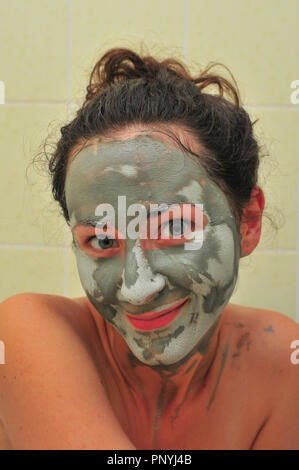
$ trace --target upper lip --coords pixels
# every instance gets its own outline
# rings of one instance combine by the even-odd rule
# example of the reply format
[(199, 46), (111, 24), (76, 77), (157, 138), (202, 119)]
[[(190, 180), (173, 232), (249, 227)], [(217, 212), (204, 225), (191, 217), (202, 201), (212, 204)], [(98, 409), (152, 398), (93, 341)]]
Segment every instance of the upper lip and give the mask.
[(131, 314), (127, 312), (125, 312), (126, 315), (136, 320), (137, 318), (141, 320), (150, 319), (156, 318), (172, 311), (176, 309), (182, 305), (184, 303), (185, 303), (188, 298), (188, 296), (173, 304), (167, 308), (163, 310), (157, 311), (149, 311), (145, 313), (139, 314)]

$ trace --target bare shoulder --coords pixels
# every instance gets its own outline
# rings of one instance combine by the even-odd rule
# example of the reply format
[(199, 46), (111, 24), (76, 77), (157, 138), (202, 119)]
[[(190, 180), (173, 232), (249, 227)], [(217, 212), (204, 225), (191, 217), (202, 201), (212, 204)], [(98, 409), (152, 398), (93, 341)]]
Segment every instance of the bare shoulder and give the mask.
[(295, 321), (284, 314), (279, 312), (265, 309), (255, 308), (233, 304), (229, 304), (229, 308), (224, 313), (224, 317), (222, 320), (222, 330), (228, 332), (233, 330), (239, 332), (236, 336), (240, 338), (246, 336), (247, 340), (254, 344), (257, 351), (263, 350), (264, 355), (271, 354), (272, 359), (279, 359), (280, 355), (291, 351), (291, 343), (295, 340), (299, 340), (299, 326)]
[(298, 400), (299, 388), (299, 324), (282, 313), (269, 310), (252, 308), (231, 304), (225, 316), (222, 325), (224, 339), (230, 338), (233, 345), (232, 363), (242, 365), (239, 369), (235, 367), (234, 376), (243, 371), (242, 379), (250, 391), (256, 409), (258, 403), (262, 403), (262, 414), (266, 416), (261, 426), (252, 445), (252, 449), (299, 449), (298, 427), (299, 423), (299, 404)]
[[(70, 299), (59, 296), (27, 293), (13, 296), (0, 304), (0, 335), (5, 347), (5, 364), (0, 365), (0, 417), (13, 449), (87, 449), (98, 449), (111, 448), (115, 445), (119, 448), (132, 448), (130, 443), (119, 427), (106, 395), (102, 380), (93, 360), (93, 353), (89, 347), (91, 330), (89, 326), (90, 315), (81, 299)], [(112, 430), (105, 438), (106, 426)]]
[[(71, 330), (84, 340), (90, 336), (90, 328), (92, 324), (91, 316), (85, 304), (84, 298), (77, 298), (73, 299), (58, 295), (54, 295), (31, 293), (21, 293), (8, 298), (0, 303), (0, 331), (6, 331), (7, 335), (11, 328), (16, 335), (19, 328), (22, 332), (22, 337), (25, 342), (25, 332), (33, 339), (36, 333), (38, 336), (43, 331), (43, 327), (49, 328), (51, 323), (55, 329), (56, 333), (62, 328)], [(49, 336), (52, 331), (49, 330)]]
[[(276, 311), (250, 307), (234, 304), (230, 304), (230, 308), (227, 315), (224, 320), (224, 325), (232, 325), (236, 328), (248, 328), (253, 335), (262, 342), (266, 342), (264, 338), (270, 338), (270, 341), (274, 341), (278, 344), (284, 347), (285, 343), (299, 335), (299, 324), (285, 314)], [(268, 333), (267, 335), (262, 335), (261, 332)]]
[(282, 313), (270, 310), (249, 307), (233, 304), (229, 304), (229, 308), (224, 313), (221, 326), (223, 338), (229, 338), (232, 348), (232, 357), (233, 359), (246, 361), (256, 375), (257, 380), (268, 380), (272, 385), (277, 382), (277, 388), (281, 390), (286, 387), (292, 382), (292, 377), (297, 381), (299, 377), (299, 366), (295, 369), (293, 360), (296, 348), (299, 349), (299, 325), (292, 319)]
[[(90, 335), (88, 328), (90, 316), (81, 299), (70, 299), (62, 296), (30, 293), (23, 293), (8, 298), (0, 304), (0, 336), (5, 352), (5, 367), (0, 370), (0, 374), (5, 371), (5, 377), (9, 377), (6, 373), (14, 369), (29, 369), (29, 364), (42, 364), (49, 359), (56, 365), (66, 359), (68, 355), (72, 356), (77, 346), (82, 353), (85, 348)], [(44, 372), (41, 368), (39, 372), (40, 377)], [(1, 410), (1, 395), (0, 397), (0, 412)]]
[[(51, 358), (53, 363), (57, 364), (66, 359), (68, 355), (73, 358), (77, 347), (81, 354), (76, 358), (80, 363), (80, 357), (85, 358), (84, 349), (88, 354), (88, 348), (92, 334), (92, 324), (91, 316), (87, 309), (83, 298), (72, 299), (56, 295), (29, 293), (24, 293), (10, 297), (0, 304), (0, 336), (5, 352), (5, 363), (9, 365), (17, 362), (19, 368), (22, 364), (24, 368), (30, 363), (32, 364), (45, 361)], [(11, 368), (5, 367), (6, 372)], [(0, 412), (1, 410), (1, 396), (0, 398)], [(42, 369), (40, 375), (44, 374)]]
[[(84, 308), (84, 303), (83, 298), (79, 298), (73, 299), (57, 295), (53, 295), (33, 293), (28, 292), (28, 293), (17, 294), (8, 298), (0, 303), (0, 318), (9, 318), (13, 315), (14, 319), (20, 318), (25, 314), (27, 319), (29, 314), (33, 314), (38, 312), (41, 320), (47, 316), (52, 315), (54, 318), (57, 314), (64, 315), (65, 318), (70, 317), (69, 312), (73, 312), (77, 316)], [(17, 318), (15, 316), (17, 313)]]

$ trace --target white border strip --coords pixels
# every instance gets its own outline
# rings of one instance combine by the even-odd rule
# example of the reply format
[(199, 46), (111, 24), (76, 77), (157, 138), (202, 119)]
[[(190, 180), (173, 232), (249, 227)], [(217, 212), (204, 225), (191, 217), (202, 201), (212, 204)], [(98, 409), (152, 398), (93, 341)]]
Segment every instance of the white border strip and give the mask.
[[(296, 290), (296, 308), (295, 319), (298, 324), (299, 322), (299, 175), (298, 177), (299, 169), (299, 131), (297, 127), (297, 208), (296, 212), (297, 222), (297, 228), (296, 232), (297, 236), (296, 251), (296, 284), (295, 288)], [(299, 124), (299, 104), (297, 104), (297, 121)]]
[[(295, 321), (299, 324), (299, 175), (298, 177), (299, 169), (299, 130), (297, 127), (297, 211), (296, 209), (297, 224), (296, 237), (297, 241), (296, 246), (296, 282), (295, 286), (296, 296), (296, 302)], [(296, 105), (297, 109), (297, 121), (299, 125), (299, 104)], [(299, 57), (297, 58), (298, 66), (297, 70), (299, 70)], [(298, 2), (297, 7), (299, 11), (299, 0)], [(298, 36), (298, 45), (299, 43), (299, 34)], [(296, 79), (299, 77), (295, 77)]]

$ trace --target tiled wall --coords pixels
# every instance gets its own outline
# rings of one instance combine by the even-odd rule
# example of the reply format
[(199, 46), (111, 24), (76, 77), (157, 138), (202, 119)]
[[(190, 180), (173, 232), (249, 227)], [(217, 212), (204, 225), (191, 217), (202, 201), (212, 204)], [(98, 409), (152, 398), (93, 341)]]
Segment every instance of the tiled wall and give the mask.
[[(255, 127), (269, 154), (262, 162), (260, 180), (267, 199), (266, 209), (272, 219), (284, 225), (277, 233), (265, 219), (262, 241), (254, 254), (242, 260), (239, 279), (232, 302), (276, 310), (299, 320), (298, 294), (296, 311), (296, 267), (298, 276), (299, 257), (298, 250), (298, 171), (299, 147), (298, 142), (299, 106), (290, 102), (291, 82), (299, 78), (299, 2), (295, 0), (228, 0), (224, 2), (217, 0), (133, 0), (108, 2), (101, 0), (12, 0), (0, 3), (0, 80), (5, 84), (5, 104), (0, 105), (1, 178), (0, 193), (1, 206), (0, 221), (0, 299), (25, 291), (50, 293), (77, 297), (83, 294), (77, 274), (74, 258), (70, 248), (70, 238), (65, 224), (51, 198), (50, 186), (46, 177), (40, 174), (40, 169), (29, 165), (33, 156), (43, 151), (42, 144), (51, 131), (48, 142), (55, 141), (64, 122), (68, 119), (84, 95), (89, 71), (102, 53), (112, 46), (132, 47), (143, 44), (148, 51), (162, 57), (169, 55), (185, 60), (194, 72), (212, 61), (222, 62), (228, 66), (236, 78), (244, 105), (251, 116), (261, 120)], [(226, 73), (222, 68), (218, 68), (219, 73)]]

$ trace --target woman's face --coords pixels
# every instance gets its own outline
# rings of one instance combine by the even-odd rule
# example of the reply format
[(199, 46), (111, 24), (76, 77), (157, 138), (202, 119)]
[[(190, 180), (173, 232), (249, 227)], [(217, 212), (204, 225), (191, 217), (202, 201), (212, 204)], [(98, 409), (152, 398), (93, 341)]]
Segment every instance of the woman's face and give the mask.
[[(84, 147), (71, 161), (68, 167), (65, 190), (79, 274), (84, 289), (89, 300), (104, 319), (111, 323), (125, 340), (133, 354), (142, 362), (149, 365), (169, 365), (184, 359), (200, 341), (209, 328), (213, 326), (231, 297), (237, 278), (240, 254), (239, 247), (239, 234), (235, 217), (226, 197), (218, 185), (209, 177), (197, 158), (146, 134), (127, 140), (117, 140)], [(191, 228), (195, 236), (202, 235), (203, 241), (193, 245), (194, 239), (188, 237)], [(156, 228), (149, 234), (149, 224)], [(182, 213), (182, 207), (192, 208)]]

